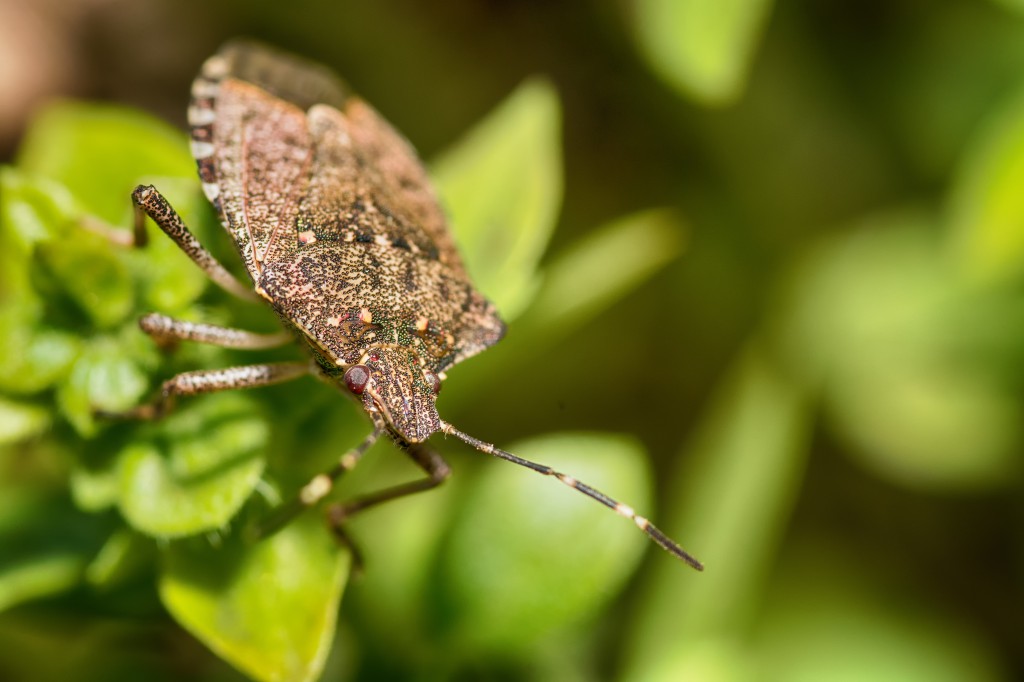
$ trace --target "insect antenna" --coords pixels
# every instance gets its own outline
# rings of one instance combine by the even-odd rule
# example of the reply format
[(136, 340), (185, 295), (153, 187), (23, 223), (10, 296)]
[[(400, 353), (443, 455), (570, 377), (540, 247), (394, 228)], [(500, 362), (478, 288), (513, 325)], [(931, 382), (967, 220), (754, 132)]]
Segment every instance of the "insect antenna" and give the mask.
[(441, 421), (441, 430), (446, 434), (454, 436), (476, 449), (482, 452), (527, 468), (546, 476), (552, 476), (564, 484), (595, 500), (630, 520), (656, 543), (664, 549), (697, 570), (702, 571), (704, 567), (702, 563), (686, 551), (644, 517), (639, 515), (630, 507), (615, 500), (602, 492), (548, 466), (524, 459), (504, 450), (466, 434), (447, 422)]

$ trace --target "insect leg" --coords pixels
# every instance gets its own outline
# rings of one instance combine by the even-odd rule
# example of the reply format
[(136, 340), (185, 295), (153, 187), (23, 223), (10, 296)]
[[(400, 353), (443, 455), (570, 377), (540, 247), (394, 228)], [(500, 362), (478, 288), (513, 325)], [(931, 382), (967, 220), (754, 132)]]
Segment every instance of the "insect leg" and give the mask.
[(134, 234), (134, 246), (139, 247), (145, 246), (148, 240), (145, 229), (145, 219), (147, 215), (218, 285), (226, 291), (240, 298), (252, 301), (259, 299), (253, 289), (239, 281), (201, 245), (169, 203), (153, 186), (140, 185), (132, 192), (132, 199), (135, 209)]
[(157, 313), (150, 313), (139, 319), (140, 328), (162, 346), (171, 345), (178, 341), (190, 341), (228, 348), (251, 350), (279, 347), (293, 340), (292, 335), (284, 331), (272, 334), (263, 334), (232, 328), (180, 320)]
[[(383, 424), (376, 424), (374, 430), (358, 445), (345, 453), (329, 471), (319, 474), (305, 484), (295, 498), (274, 510), (269, 517), (258, 526), (253, 534), (252, 539), (257, 540), (277, 532), (301, 512), (317, 503), (329, 493), (339, 478), (354, 467), (366, 452), (378, 439), (384, 429)], [(356, 552), (351, 542), (345, 542)]]
[(416, 464), (420, 466), (427, 474), (427, 478), (396, 486), (330, 506), (328, 513), (328, 520), (337, 534), (345, 520), (370, 507), (405, 496), (428, 490), (438, 486), (450, 476), (451, 468), (437, 452), (423, 444), (411, 444), (406, 447), (406, 451)]
[[(428, 474), (427, 478), (389, 488), (342, 503), (332, 505), (328, 508), (327, 517), (330, 528), (336, 539), (352, 553), (354, 565), (358, 571), (363, 563), (361, 553), (345, 529), (344, 524), (352, 516), (370, 507), (408, 495), (428, 490), (442, 484), (451, 474), (450, 468), (437, 452), (421, 444), (408, 445), (406, 450), (412, 459)], [(377, 434), (383, 429), (378, 428)]]
[(134, 419), (160, 419), (173, 408), (176, 398), (180, 396), (188, 396), (225, 390), (266, 386), (291, 380), (310, 373), (311, 369), (307, 363), (291, 362), (282, 362), (240, 366), (211, 370), (200, 370), (181, 373), (164, 382), (158, 399), (151, 403), (142, 405), (122, 413), (98, 413), (106, 417)]
[(548, 466), (521, 458), (497, 447), (468, 435), (442, 420), (440, 429), (446, 434), (455, 436), (467, 444), (482, 452), (527, 468), (546, 476), (551, 476), (570, 487), (608, 507), (620, 515), (629, 519), (655, 542), (664, 549), (697, 570), (703, 570), (703, 564), (687, 552), (644, 517), (639, 515), (630, 507), (585, 484), (566, 474), (559, 472)]

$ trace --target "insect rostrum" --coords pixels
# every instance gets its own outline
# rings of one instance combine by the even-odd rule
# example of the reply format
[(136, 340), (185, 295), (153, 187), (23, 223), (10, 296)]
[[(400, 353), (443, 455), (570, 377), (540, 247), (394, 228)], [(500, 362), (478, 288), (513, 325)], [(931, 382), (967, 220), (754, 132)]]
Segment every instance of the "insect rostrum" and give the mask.
[(270, 363), (182, 373), (163, 383), (160, 398), (125, 415), (151, 419), (165, 414), (178, 396), (267, 385), (311, 374), (334, 382), (360, 401), (373, 424), (373, 432), (331, 469), (309, 481), (292, 504), (281, 509), (271, 527), (321, 500), (382, 433), (391, 436), (427, 474), (427, 478), (332, 506), (327, 515), (340, 537), (342, 521), (367, 507), (439, 485), (450, 473), (448, 466), (424, 441), (438, 431), (458, 438), (478, 450), (553, 477), (627, 517), (663, 548), (699, 570), (702, 565), (632, 509), (563, 473), (516, 456), (466, 434), (440, 418), (434, 403), (448, 368), (498, 342), (506, 330), (495, 309), (471, 284), (425, 172), (412, 147), (370, 106), (352, 94), (329, 70), (253, 43), (233, 41), (207, 60), (194, 82), (188, 114), (193, 149), (204, 191), (234, 242), (253, 284), (242, 285), (199, 243), (155, 187), (139, 186), (131, 196), (136, 208), (135, 244), (145, 244), (144, 219), (148, 215), (222, 288), (244, 299), (262, 298), (270, 304), (290, 334), (268, 335), (147, 315), (140, 327), (160, 342), (189, 340), (242, 349), (265, 349), (298, 338), (309, 350), (314, 361)]

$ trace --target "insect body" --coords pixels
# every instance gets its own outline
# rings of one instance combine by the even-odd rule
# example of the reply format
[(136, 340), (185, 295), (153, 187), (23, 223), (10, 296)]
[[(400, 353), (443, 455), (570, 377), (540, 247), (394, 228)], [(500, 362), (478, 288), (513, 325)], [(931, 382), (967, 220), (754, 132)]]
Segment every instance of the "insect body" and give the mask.
[[(266, 299), (292, 334), (307, 344), (315, 363), (273, 363), (182, 373), (164, 383), (159, 400), (135, 409), (130, 416), (154, 418), (168, 410), (177, 396), (276, 383), (312, 373), (340, 384), (359, 400), (375, 425), (371, 434), (332, 469), (310, 481), (278, 516), (279, 523), (323, 498), (381, 434), (389, 434), (427, 472), (428, 478), (332, 506), (327, 515), (342, 538), (341, 522), (362, 509), (440, 484), (449, 474), (448, 466), (424, 441), (439, 431), (456, 437), (479, 450), (554, 477), (629, 518), (661, 546), (699, 570), (701, 564), (632, 509), (554, 469), (518, 457), (465, 434), (441, 419), (434, 404), (447, 369), (498, 342), (506, 330), (495, 309), (471, 284), (423, 168), (410, 145), (364, 101), (352, 95), (328, 70), (255, 44), (235, 42), (208, 59), (193, 84), (189, 118), (193, 151), (204, 191), (237, 246), (253, 285), (242, 285), (200, 245), (156, 188), (141, 186), (132, 194), (136, 209), (135, 241), (145, 243), (144, 220), (148, 214), (218, 285), (241, 297)], [(238, 348), (266, 348), (286, 342), (290, 335), (267, 335), (180, 321), (153, 313), (141, 319), (141, 328), (159, 341), (185, 339)]]

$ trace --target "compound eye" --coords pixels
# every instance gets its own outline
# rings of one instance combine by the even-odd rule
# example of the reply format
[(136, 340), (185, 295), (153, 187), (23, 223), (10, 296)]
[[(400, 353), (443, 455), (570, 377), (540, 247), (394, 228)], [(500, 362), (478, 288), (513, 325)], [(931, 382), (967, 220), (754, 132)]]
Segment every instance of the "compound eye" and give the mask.
[(424, 370), (424, 378), (434, 394), (434, 395), (438, 395), (440, 391), (442, 383), (437, 374), (429, 370)]
[(364, 365), (353, 365), (345, 371), (343, 379), (348, 389), (355, 394), (362, 394), (370, 378), (370, 370)]

